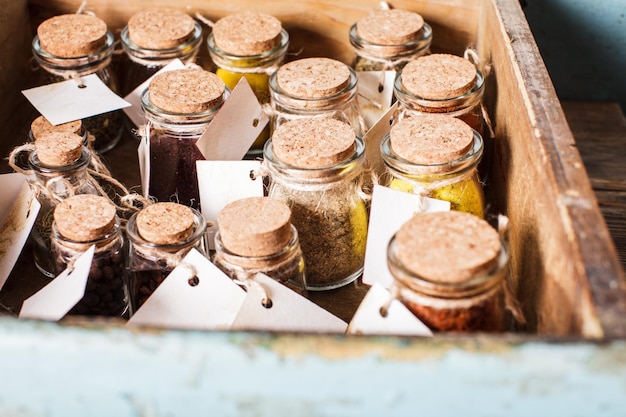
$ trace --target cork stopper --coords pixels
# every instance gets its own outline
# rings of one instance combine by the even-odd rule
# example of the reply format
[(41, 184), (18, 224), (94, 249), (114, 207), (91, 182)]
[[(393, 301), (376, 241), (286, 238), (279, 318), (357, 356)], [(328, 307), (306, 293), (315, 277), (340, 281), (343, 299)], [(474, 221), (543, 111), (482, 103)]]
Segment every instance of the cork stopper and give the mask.
[(36, 152), (40, 162), (45, 165), (50, 166), (63, 166), (72, 164), (79, 159), (82, 153), (83, 143), (83, 138), (77, 134), (66, 132), (52, 132), (39, 137), (34, 143)]
[(496, 265), (501, 248), (501, 244), (498, 232), (485, 221), (471, 214), (457, 211), (448, 212), (424, 213), (414, 216), (400, 228), (396, 236), (399, 261), (411, 272), (428, 280), (440, 283), (459, 283), (464, 282), (476, 276), (486, 273)]
[(157, 74), (149, 84), (150, 100), (155, 106), (167, 112), (182, 114), (200, 113), (211, 109), (222, 101), (225, 90), (225, 84), (219, 77), (212, 73), (201, 69), (180, 69)]
[(58, 232), (65, 238), (77, 242), (89, 242), (104, 237), (114, 229), (116, 222), (116, 209), (106, 198), (98, 195), (83, 194), (73, 196), (66, 199), (57, 205), (54, 212), (54, 220), (56, 224)]
[(69, 133), (80, 134), (82, 126), (81, 120), (78, 120), (57, 125), (52, 125), (43, 115), (36, 118), (31, 124), (31, 131), (32, 135), (35, 140), (49, 133), (56, 132), (62, 132)]
[(273, 151), (277, 158), (289, 165), (299, 168), (315, 169), (331, 167), (348, 159), (355, 152), (355, 132), (349, 124), (336, 119), (328, 118), (317, 119), (313, 118), (295, 119), (284, 123), (279, 126), (272, 137)]
[(222, 18), (217, 21), (213, 27), (213, 34), (216, 46), (225, 52), (232, 55), (239, 56), (244, 56), (257, 55), (273, 49), (280, 43), (282, 26), (280, 21), (274, 17), (266, 14), (247, 12), (243, 12), (230, 15)]
[(423, 165), (434, 164), (443, 164), (454, 161), (465, 155), (472, 149), (474, 141), (474, 134), (472, 128), (461, 120), (450, 116), (433, 114), (431, 115), (421, 115), (403, 119), (391, 128), (389, 137), (391, 149), (400, 157), (410, 162)]
[(388, 10), (380, 10), (372, 12), (358, 21), (356, 25), (356, 29), (359, 36), (364, 40), (370, 43), (380, 45), (398, 45), (408, 43), (417, 39), (424, 26), (424, 20), (422, 16), (416, 13), (404, 10), (396, 9), (390, 9)]
[(194, 227), (194, 215), (192, 210), (188, 207), (177, 203), (167, 202), (160, 202), (148, 206), (139, 212), (136, 219), (137, 231), (142, 238), (149, 242), (157, 244), (174, 244), (182, 242), (192, 234)]
[(331, 96), (343, 90), (348, 84), (350, 80), (350, 71), (348, 66), (339, 61), (327, 58), (305, 58), (285, 64), (278, 69), (276, 74), (278, 85), (288, 94), (295, 97), (304, 98), (323, 98)]
[(448, 99), (458, 97), (470, 91), (476, 82), (476, 68), (471, 62), (461, 57), (445, 54), (433, 54), (420, 57), (408, 63), (401, 72), (402, 82), (405, 89), (412, 94), (422, 98), (431, 99)]
[(276, 253), (285, 247), (291, 239), (291, 211), (285, 203), (269, 197), (252, 197), (235, 201), (227, 205), (218, 213), (217, 220), (222, 243), (227, 250), (240, 256), (258, 257), (271, 255)]
[(83, 14), (67, 14), (53, 17), (42, 22), (38, 27), (37, 32), (41, 48), (49, 54), (64, 58), (73, 58), (87, 56), (101, 49), (106, 44), (107, 27), (105, 22), (94, 16)]
[(183, 12), (171, 9), (146, 9), (135, 14), (128, 20), (128, 33), (130, 40), (142, 48), (156, 50), (173, 48), (182, 44), (190, 37), (194, 30), (195, 22), (190, 16)]

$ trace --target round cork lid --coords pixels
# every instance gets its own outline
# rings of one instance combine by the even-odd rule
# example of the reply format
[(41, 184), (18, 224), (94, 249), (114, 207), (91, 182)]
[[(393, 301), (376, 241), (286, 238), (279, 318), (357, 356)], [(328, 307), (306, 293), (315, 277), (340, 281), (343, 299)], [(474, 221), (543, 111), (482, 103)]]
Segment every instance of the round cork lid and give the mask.
[(42, 49), (50, 54), (60, 57), (67, 58), (73, 58), (85, 56), (95, 52), (102, 48), (106, 44), (107, 27), (105, 22), (94, 16), (83, 14), (67, 14), (53, 17), (42, 22), (38, 27), (37, 32), (40, 44)]
[(174, 244), (182, 242), (190, 236), (193, 232), (195, 219), (193, 211), (188, 207), (177, 203), (169, 202), (160, 202), (147, 206), (138, 213), (136, 220), (137, 229), (140, 236), (147, 241), (156, 244)]
[(454, 161), (465, 155), (472, 149), (474, 141), (474, 134), (472, 128), (463, 121), (451, 116), (435, 114), (431, 115), (421, 115), (403, 119), (392, 127), (389, 134), (390, 146), (394, 153), (406, 160), (413, 163), (426, 165), (431, 164), (443, 164)]
[(130, 40), (142, 48), (151, 49), (164, 49), (173, 48), (182, 44), (190, 37), (194, 30), (195, 22), (190, 16), (183, 12), (177, 10), (167, 9), (147, 9), (133, 15), (128, 22), (128, 33)]
[(72, 164), (79, 159), (82, 153), (83, 145), (83, 138), (75, 133), (67, 132), (52, 132), (43, 135), (36, 139), (34, 144), (38, 159), (43, 164), (49, 166), (63, 166)]
[(242, 56), (257, 55), (273, 49), (280, 43), (282, 26), (280, 21), (276, 18), (267, 14), (247, 12), (242, 12), (223, 17), (216, 22), (213, 27), (213, 35), (216, 46), (227, 53), (237, 56)]
[(252, 197), (238, 200), (226, 205), (218, 214), (217, 218), (218, 226), (222, 242), (225, 248), (234, 253), (241, 256), (251, 256), (255, 257), (266, 256), (276, 253), (285, 247), (291, 239), (291, 211), (285, 203), (269, 197)]
[(277, 82), (281, 89), (291, 96), (302, 98), (322, 98), (331, 96), (343, 90), (350, 81), (350, 70), (348, 66), (339, 61), (327, 58), (306, 58), (287, 63), (283, 65), (276, 72)]
[(200, 113), (211, 109), (221, 102), (225, 91), (225, 84), (216, 74), (200, 69), (180, 69), (158, 74), (153, 78), (149, 85), (150, 101), (157, 107), (167, 112), (183, 114)]
[(424, 26), (424, 20), (422, 16), (416, 13), (404, 10), (396, 9), (390, 9), (371, 12), (356, 23), (356, 29), (359, 36), (364, 40), (373, 44), (384, 45), (399, 45), (413, 41), (419, 37), (420, 33)]
[(461, 57), (447, 54), (433, 54), (420, 57), (408, 63), (401, 72), (403, 86), (408, 91), (416, 96), (428, 99), (446, 99), (458, 97), (470, 91), (476, 82), (476, 68), (471, 62)]
[(56, 224), (58, 232), (65, 238), (78, 242), (88, 242), (103, 237), (109, 233), (114, 229), (116, 222), (116, 210), (106, 197), (95, 195), (84, 194), (70, 197), (64, 200), (56, 206), (54, 213), (54, 220)]
[(330, 167), (347, 160), (355, 151), (355, 132), (349, 124), (336, 119), (328, 118), (306, 118), (292, 120), (282, 124), (277, 128), (272, 137), (273, 151), (277, 158), (289, 165), (299, 168), (317, 169)]
[(69, 133), (80, 134), (82, 126), (81, 120), (78, 120), (57, 125), (52, 125), (43, 115), (36, 118), (31, 124), (31, 129), (32, 135), (35, 140), (46, 134), (54, 132), (65, 132)]
[(399, 260), (409, 271), (431, 281), (442, 283), (457, 283), (466, 281), (480, 274), (484, 274), (492, 268), (497, 261), (501, 248), (501, 242), (497, 231), (485, 221), (471, 214), (457, 211), (448, 212), (424, 213), (413, 216), (409, 221), (402, 225), (396, 236), (397, 254)]

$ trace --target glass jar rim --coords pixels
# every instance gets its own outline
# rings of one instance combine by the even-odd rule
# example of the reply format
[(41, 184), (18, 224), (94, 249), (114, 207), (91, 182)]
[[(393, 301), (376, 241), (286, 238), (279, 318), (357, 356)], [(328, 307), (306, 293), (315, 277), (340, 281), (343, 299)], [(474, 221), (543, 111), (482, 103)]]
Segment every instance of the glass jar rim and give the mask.
[(111, 231), (104, 235), (85, 242), (79, 242), (64, 236), (59, 232), (55, 220), (52, 224), (52, 238), (65, 248), (76, 251), (84, 251), (94, 244), (96, 247), (96, 252), (107, 249), (114, 240), (118, 238), (123, 238), (121, 231), (122, 230), (120, 218), (116, 214), (115, 219), (115, 223)]
[(51, 69), (57, 71), (75, 71), (87, 74), (92, 69), (106, 63), (112, 56), (115, 46), (115, 41), (114, 36), (111, 32), (107, 30), (104, 44), (99, 50), (84, 56), (68, 58), (64, 57), (60, 57), (49, 53), (42, 49), (38, 35), (33, 38), (32, 45), (33, 56), (40, 65), (47, 69)]
[(38, 173), (47, 175), (56, 174), (61, 174), (73, 171), (85, 167), (87, 167), (91, 159), (91, 152), (83, 145), (80, 157), (77, 160), (70, 164), (58, 166), (45, 165), (38, 158), (36, 150), (32, 151), (29, 156), (28, 159), (29, 166)]
[(216, 231), (214, 238), (216, 252), (227, 256), (230, 263), (238, 264), (251, 263), (268, 264), (271, 262), (282, 262), (284, 258), (292, 252), (295, 248), (299, 246), (299, 239), (298, 232), (295, 226), (290, 224), (291, 234), (291, 239), (281, 249), (274, 253), (262, 256), (247, 256), (236, 254), (225, 247), (221, 239), (221, 235), (219, 231)]
[[(279, 64), (282, 60), (287, 51), (289, 44), (289, 33), (283, 28), (280, 33), (280, 42), (273, 48), (258, 54), (248, 55), (237, 55), (231, 54), (221, 49), (217, 46), (212, 32), (207, 35), (207, 47), (211, 58), (216, 65), (220, 67), (235, 71), (239, 69), (252, 68), (267, 68)], [(245, 62), (250, 60), (250, 64)]]
[(350, 42), (357, 54), (365, 58), (380, 61), (394, 60), (409, 57), (418, 54), (428, 49), (432, 43), (432, 29), (425, 21), (423, 27), (420, 31), (422, 35), (411, 41), (399, 44), (379, 44), (368, 41), (359, 36), (357, 29), (357, 22), (350, 27), (349, 32)]
[(230, 94), (230, 90), (226, 86), (219, 102), (210, 108), (204, 111), (195, 113), (179, 113), (169, 112), (158, 107), (151, 102), (149, 87), (146, 87), (141, 94), (141, 106), (145, 113), (147, 118), (162, 124), (171, 124), (184, 126), (195, 125), (201, 125), (209, 123), (217, 113)]
[(198, 22), (194, 20), (194, 27), (190, 36), (183, 42), (173, 47), (169, 48), (154, 49), (141, 47), (130, 39), (128, 26), (125, 26), (120, 33), (120, 38), (123, 49), (132, 59), (143, 60), (153, 64), (161, 62), (162, 65), (177, 58), (183, 59), (194, 54), (202, 42), (202, 27)]

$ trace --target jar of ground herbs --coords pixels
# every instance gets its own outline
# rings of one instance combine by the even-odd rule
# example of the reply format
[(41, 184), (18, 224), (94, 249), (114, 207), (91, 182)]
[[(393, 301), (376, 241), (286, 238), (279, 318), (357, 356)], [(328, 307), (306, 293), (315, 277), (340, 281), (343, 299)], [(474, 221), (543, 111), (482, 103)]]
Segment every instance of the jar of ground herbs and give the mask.
[(307, 288), (311, 290), (326, 290), (342, 286), (357, 279), (363, 267), (368, 220), (366, 206), (360, 187), (362, 179), (365, 147), (362, 140), (346, 122), (330, 118), (306, 118), (288, 121), (280, 125), (264, 147), (264, 161), (270, 177), (269, 196), (286, 202), (292, 213), (291, 221), (298, 231), (306, 266)]
[(148, 195), (159, 201), (172, 201), (198, 209), (200, 204), (196, 166), (196, 161), (205, 159), (196, 144), (225, 100), (228, 92), (222, 80), (213, 73), (197, 68), (189, 68), (157, 74), (142, 95), (142, 106), (147, 120), (146, 135), (148, 143), (150, 167), (149, 174)]
[[(97, 17), (84, 14), (70, 14), (52, 17), (40, 24), (32, 44), (34, 58), (43, 70), (41, 84), (47, 84), (71, 79), (75, 79), (95, 73), (112, 91), (119, 93), (117, 76), (110, 65), (114, 47), (114, 36), (107, 28), (106, 23)], [(113, 148), (119, 141), (123, 132), (123, 116), (121, 111), (117, 110), (83, 119), (85, 129), (94, 136), (93, 149), (99, 153), (103, 153)]]
[(251, 197), (235, 201), (227, 205), (217, 215), (218, 231), (215, 236), (215, 245), (216, 251), (212, 261), (231, 278), (244, 282), (258, 273), (262, 273), (302, 294), (306, 293), (305, 265), (296, 228), (291, 224), (291, 210), (284, 202), (268, 197)]
[[(274, 72), (283, 61), (289, 45), (289, 37), (287, 32), (283, 29), (280, 21), (274, 17), (263, 13), (242, 12), (226, 16), (217, 21), (207, 39), (209, 53), (217, 68), (216, 73), (225, 83), (228, 88), (233, 89), (242, 77), (246, 78), (260, 103), (270, 103), (269, 80), (270, 74)], [(270, 134), (268, 125), (251, 147), (251, 153), (262, 153), (263, 146)]]
[(353, 66), (356, 71), (377, 71), (394, 70), (399, 71), (410, 59), (429, 54), (432, 41), (432, 30), (420, 14), (406, 10), (396, 9), (372, 11), (352, 25), (349, 32), (350, 42), (356, 54)]
[(180, 204), (167, 202), (151, 204), (129, 218), (127, 225), (127, 234), (129, 241), (129, 250), (128, 261), (130, 298), (133, 312), (137, 310), (150, 296), (169, 274), (172, 270), (176, 268), (189, 251), (193, 248), (206, 255), (206, 223), (203, 216), (196, 210)]
[(116, 208), (105, 197), (93, 195), (75, 195), (61, 202), (54, 210), (54, 221), (52, 229), (52, 247), (56, 257), (56, 269), (58, 274), (73, 264), (74, 260), (94, 244), (95, 250), (87, 281), (83, 298), (68, 313), (92, 316), (103, 316), (124, 317), (128, 312), (128, 303), (127, 280), (123, 247), (124, 242), (119, 219), (116, 214)]
[(484, 214), (484, 195), (477, 168), (483, 152), (483, 141), (481, 135), (464, 122), (450, 115), (418, 115), (403, 119), (395, 124), (381, 142), (381, 156), (390, 176), (388, 183), (390, 188), (450, 202), (451, 209), (470, 213), (482, 218)]
[(503, 330), (504, 308), (504, 282), (507, 276), (509, 256), (508, 247), (500, 238), (496, 230), (483, 220), (469, 213), (453, 212), (424, 213), (416, 215), (403, 225), (390, 241), (388, 247), (388, 267), (394, 278), (391, 291), (418, 318), (434, 331), (469, 332), (495, 332)]
[(290, 62), (282, 66), (270, 76), (270, 86), (271, 102), (274, 113), (272, 120), (272, 131), (285, 121), (311, 117), (341, 117), (350, 123), (357, 135), (363, 135), (363, 124), (356, 98), (358, 80), (354, 70), (340, 61), (327, 58), (306, 58)]
[(136, 13), (129, 20), (127, 26), (122, 29), (120, 36), (122, 46), (128, 59), (124, 67), (121, 78), (123, 95), (126, 95), (159, 70), (176, 59), (180, 60), (184, 63), (191, 63), (195, 59), (202, 41), (202, 26), (186, 13), (173, 9), (150, 8)]

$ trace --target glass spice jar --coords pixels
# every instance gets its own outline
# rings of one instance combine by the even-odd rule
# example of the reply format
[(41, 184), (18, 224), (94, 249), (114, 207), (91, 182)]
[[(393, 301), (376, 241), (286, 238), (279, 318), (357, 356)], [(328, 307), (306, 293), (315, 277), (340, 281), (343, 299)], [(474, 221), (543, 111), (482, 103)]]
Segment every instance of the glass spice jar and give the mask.
[(116, 208), (105, 197), (85, 194), (72, 196), (62, 202), (55, 208), (51, 242), (56, 258), (57, 273), (61, 273), (79, 256), (95, 244), (95, 251), (87, 280), (84, 297), (67, 313), (91, 316), (102, 316), (125, 317), (129, 310), (128, 300), (127, 279), (123, 246), (124, 242), (120, 221), (116, 214)]
[(129, 251), (127, 268), (129, 272), (129, 287), (132, 311), (137, 311), (169, 274), (182, 260), (193, 247), (207, 256), (206, 235), (206, 223), (204, 217), (196, 210), (176, 203), (166, 202), (151, 204), (131, 216), (127, 223), (127, 234), (129, 241)]
[(357, 87), (358, 79), (353, 69), (339, 61), (327, 58), (306, 58), (290, 62), (282, 66), (270, 76), (270, 90), (272, 107), (275, 114), (272, 119), (272, 131), (286, 121), (297, 119), (315, 117), (342, 117), (348, 121), (358, 136), (363, 135), (363, 123), (357, 100)]
[(173, 201), (196, 209), (200, 208), (196, 161), (205, 159), (196, 144), (223, 103), (228, 93), (222, 80), (214, 74), (198, 68), (185, 69), (170, 71), (156, 75), (142, 95), (142, 107), (147, 119), (147, 132), (149, 147), (150, 167), (148, 194), (160, 201)]
[(308, 290), (328, 290), (348, 284), (358, 278), (363, 267), (368, 220), (365, 198), (360, 192), (365, 154), (365, 147), (361, 138), (356, 135), (348, 123), (332, 118), (293, 119), (279, 126), (264, 148), (265, 165), (269, 173), (269, 196), (286, 202), (292, 213), (292, 222), (298, 231), (301, 245), (305, 260)]
[(508, 272), (509, 251), (505, 242), (501, 240), (496, 230), (483, 220), (468, 213), (453, 212), (424, 213), (414, 216), (402, 226), (389, 242), (387, 256), (389, 269), (393, 276), (392, 293), (418, 318), (434, 331), (471, 332), (496, 332), (504, 330), (504, 283)]
[[(260, 103), (270, 103), (269, 80), (270, 74), (274, 72), (283, 61), (289, 45), (289, 37), (279, 20), (272, 16), (260, 13), (242, 12), (224, 17), (215, 22), (212, 31), (208, 36), (207, 41), (209, 53), (217, 68), (216, 75), (221, 78), (229, 89), (234, 89), (241, 77), (245, 77)], [(262, 153), (263, 146), (269, 135), (270, 129), (269, 124), (259, 135), (251, 147), (251, 153)]]
[(34, 143), (34, 149), (28, 157), (29, 174), (27, 180), (41, 206), (30, 235), (32, 243), (35, 265), (47, 277), (54, 278), (57, 273), (51, 247), (51, 234), (54, 209), (59, 202), (73, 195), (82, 194), (98, 194), (96, 186), (89, 175), (87, 170), (91, 159), (91, 154), (83, 144), (84, 138), (73, 133), (54, 132), (39, 136)]
[(484, 193), (477, 168), (483, 152), (483, 140), (479, 133), (460, 120), (447, 115), (419, 115), (403, 119), (395, 124), (381, 142), (381, 157), (391, 177), (388, 184), (390, 188), (450, 202), (451, 209), (470, 213), (482, 218), (484, 217)]
[(177, 59), (186, 64), (194, 61), (202, 41), (202, 26), (186, 13), (173, 9), (150, 8), (136, 13), (129, 20), (127, 26), (122, 29), (120, 36), (122, 47), (128, 59), (121, 77), (123, 86), (122, 90), (124, 96), (128, 94), (139, 85), (168, 64)]
[(429, 54), (432, 41), (432, 30), (420, 14), (406, 10), (396, 9), (372, 11), (352, 25), (349, 31), (350, 42), (356, 54), (353, 66), (356, 71), (377, 71), (394, 70), (399, 71), (410, 59)]
[[(32, 43), (32, 49), (35, 60), (44, 71), (41, 72), (42, 84), (47, 84), (95, 74), (114, 92), (119, 92), (117, 77), (110, 67), (111, 60), (114, 49), (114, 36), (107, 28), (105, 22), (95, 16), (80, 14), (71, 14), (52, 17), (40, 24)], [(84, 128), (94, 136), (92, 145), (94, 150), (99, 153), (103, 153), (115, 147), (123, 134), (123, 116), (120, 110), (109, 112), (89, 117), (83, 120)]]
[(262, 273), (287, 286), (302, 295), (306, 294), (305, 265), (296, 228), (291, 223), (291, 210), (284, 202), (268, 197), (251, 197), (235, 201), (227, 205), (217, 215), (218, 231), (215, 236), (215, 245), (216, 251), (212, 261), (223, 271), (232, 278), (243, 282), (257, 273)]

